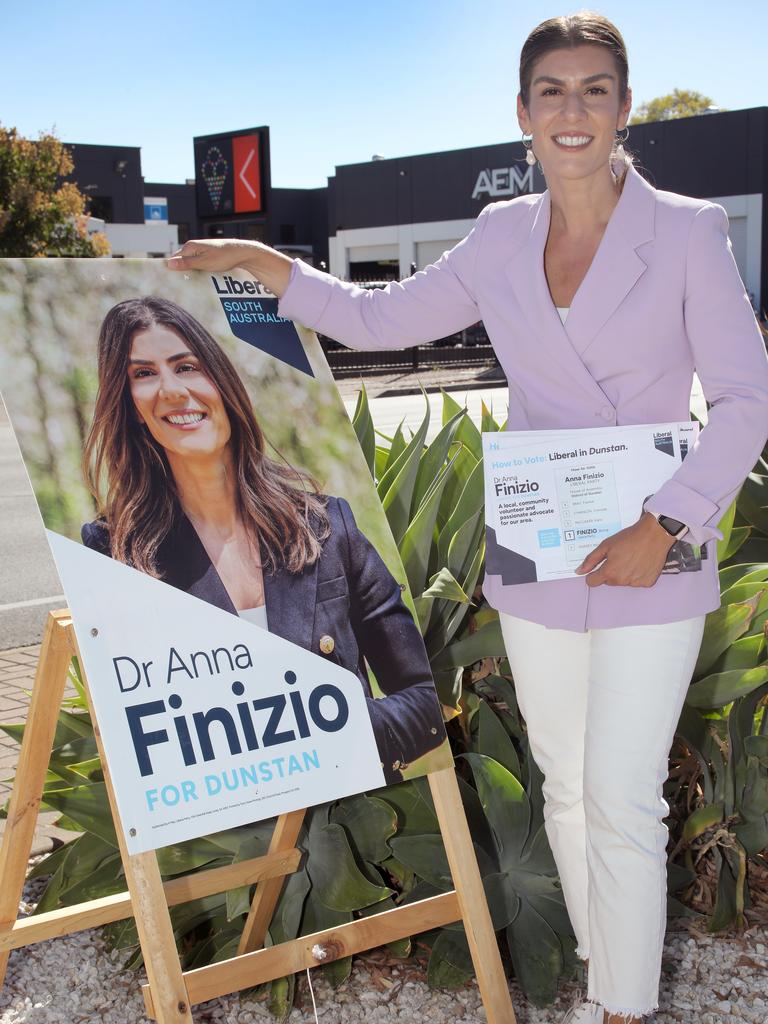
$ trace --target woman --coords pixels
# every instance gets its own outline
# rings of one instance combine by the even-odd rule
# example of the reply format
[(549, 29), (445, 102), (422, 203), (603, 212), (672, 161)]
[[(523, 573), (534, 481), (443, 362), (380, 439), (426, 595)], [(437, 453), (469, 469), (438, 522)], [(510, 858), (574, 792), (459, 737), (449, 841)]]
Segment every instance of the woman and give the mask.
[[(636, 1021), (656, 1008), (666, 912), (666, 804), (661, 795), (673, 733), (696, 660), (706, 614), (719, 606), (716, 554), (717, 525), (761, 450), (768, 432), (768, 364), (761, 336), (728, 246), (726, 212), (715, 204), (653, 189), (638, 173), (621, 147), (631, 106), (625, 45), (617, 28), (601, 15), (586, 12), (543, 22), (528, 37), (521, 53), (518, 116), (531, 162), (539, 161), (548, 184), (546, 192), (490, 204), (481, 212), (470, 234), (432, 266), (382, 290), (365, 292), (255, 243), (191, 241), (169, 263), (175, 269), (223, 270), (243, 266), (281, 298), (278, 312), (356, 348), (403, 346), (445, 337), (482, 318), (510, 384), (509, 429), (578, 428), (687, 420), (694, 368), (711, 405), (708, 424), (680, 468), (638, 511), (638, 522), (608, 538), (582, 563), (578, 578), (507, 586), (489, 565), (483, 592), (497, 608), (534, 757), (544, 772), (547, 832), (557, 862), (581, 957), (588, 961), (587, 1001), (569, 1012), (569, 1021)], [(662, 573), (669, 550), (683, 534), (707, 551), (699, 572)]]
[[(400, 587), (366, 537), (358, 529), (347, 501), (318, 494), (310, 477), (267, 456), (266, 443), (246, 391), (232, 363), (203, 326), (185, 310), (169, 300), (151, 297), (122, 301), (108, 312), (100, 329), (98, 353), (99, 386), (93, 422), (85, 451), (85, 474), (101, 515), (82, 529), (83, 543), (277, 634), (356, 673), (365, 692), (387, 782), (401, 781), (403, 768), (445, 739), (441, 713), (421, 636), (402, 600)], [(368, 661), (385, 696), (374, 700), (364, 662)]]

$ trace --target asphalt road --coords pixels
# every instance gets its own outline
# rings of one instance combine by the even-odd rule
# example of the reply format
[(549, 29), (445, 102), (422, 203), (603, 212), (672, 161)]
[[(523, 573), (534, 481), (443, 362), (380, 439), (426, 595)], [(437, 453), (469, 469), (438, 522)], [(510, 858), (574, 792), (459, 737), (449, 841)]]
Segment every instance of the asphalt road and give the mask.
[(46, 613), (65, 604), (59, 579), (45, 537), (44, 528), (14, 436), (8, 423), (4, 408), (0, 401), (0, 651), (40, 641)]
[[(371, 412), (376, 429), (387, 436), (392, 436), (400, 422), (404, 421), (405, 427), (415, 431), (421, 424), (425, 411), (425, 400), (422, 394), (375, 398), (370, 401)], [(507, 414), (508, 390), (505, 386), (464, 391), (450, 389), (449, 394), (461, 405), (466, 406), (473, 421), (480, 424), (481, 403), (492, 409), (495, 420), (504, 422)], [(430, 418), (426, 440), (428, 444), (436, 436), (442, 425), (442, 396), (438, 393), (431, 393), (427, 396), (430, 408)], [(345, 398), (344, 403), (350, 416), (354, 413), (357, 398)]]

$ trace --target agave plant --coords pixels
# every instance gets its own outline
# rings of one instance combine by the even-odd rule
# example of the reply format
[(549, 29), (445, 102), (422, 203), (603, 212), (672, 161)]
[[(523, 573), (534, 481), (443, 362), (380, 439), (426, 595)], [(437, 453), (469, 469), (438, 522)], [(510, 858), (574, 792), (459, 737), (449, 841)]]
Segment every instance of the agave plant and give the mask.
[[(543, 826), (541, 777), (529, 753), (496, 612), (483, 600), (478, 586), (484, 559), (481, 431), (504, 429), (483, 405), (480, 429), (451, 397), (444, 394), (441, 429), (428, 445), (429, 405), (418, 429), (407, 437), (402, 425), (391, 438), (376, 432), (364, 388), (359, 397), (353, 423), (404, 563), (414, 607), (429, 654), (455, 754), (460, 788), (498, 936), (521, 986), (540, 1005), (553, 999), (560, 975), (576, 970), (575, 943)], [(748, 864), (760, 862), (768, 837), (768, 728), (765, 711), (768, 687), (764, 634), (768, 617), (768, 467), (762, 460), (721, 525), (725, 535), (720, 547), (723, 607), (708, 617), (702, 650), (680, 725), (668, 798), (673, 809), (674, 858), (669, 888), (691, 894), (705, 870), (718, 876), (711, 928), (738, 921), (749, 901)], [(311, 809), (298, 841), (305, 853), (300, 870), (287, 879), (270, 926), (268, 942), (275, 943), (446, 890), (452, 883), (427, 782), (423, 778)], [(62, 709), (44, 795), (44, 806), (60, 813), (59, 823), (83, 834), (39, 863), (33, 874), (50, 876), (38, 912), (123, 890), (125, 885), (83, 690), (73, 663), (76, 696)], [(171, 909), (171, 915), (184, 967), (195, 967), (234, 955), (251, 893), (245, 887)], [(166, 879), (265, 853), (274, 822), (262, 822), (158, 850), (161, 871)], [(428, 980), (437, 986), (461, 985), (473, 973), (462, 927), (457, 924), (418, 937), (429, 950)], [(131, 920), (108, 926), (105, 934), (114, 947), (126, 951), (128, 966), (140, 964), (137, 933)], [(296, 978), (288, 977), (261, 986), (275, 1015), (285, 1018), (293, 1005)], [(335, 985), (349, 976), (350, 958), (320, 967)], [(409, 955), (413, 943), (407, 939), (391, 944), (394, 955)], [(23, 726), (4, 726), (18, 739)], [(673, 912), (686, 912), (682, 904), (672, 899)]]
[[(430, 417), (428, 401), (422, 423), (407, 442), (401, 425), (391, 439), (381, 436), (378, 445), (365, 390), (361, 390), (353, 421), (391, 528), (398, 544), (442, 704), (458, 714), (465, 666), (487, 657), (505, 656), (497, 614), (484, 605), (478, 608), (473, 602), (483, 566), (485, 550), (483, 505), (484, 497), (481, 431), (450, 395), (443, 393), (442, 427), (433, 441), (425, 446)], [(504, 429), (483, 405), (481, 430)]]
[[(702, 646), (680, 720), (670, 796), (679, 817), (673, 858), (687, 870), (688, 894), (700, 893), (707, 879), (715, 892), (703, 894), (705, 908), (711, 905), (709, 928), (714, 932), (735, 924), (742, 928), (750, 901), (749, 881), (750, 863), (754, 871), (768, 867), (768, 657), (765, 650), (768, 618), (768, 516), (763, 503), (766, 499), (763, 457), (721, 524), (724, 539), (719, 543), (721, 607), (707, 617)], [(765, 561), (736, 561), (745, 551)]]

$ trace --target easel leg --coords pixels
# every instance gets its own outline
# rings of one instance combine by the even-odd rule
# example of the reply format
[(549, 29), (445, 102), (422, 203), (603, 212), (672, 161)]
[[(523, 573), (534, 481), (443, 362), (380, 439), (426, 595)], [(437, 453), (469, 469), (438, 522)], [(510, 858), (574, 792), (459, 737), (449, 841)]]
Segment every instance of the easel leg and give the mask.
[[(263, 947), (264, 939), (282, 888), (285, 880), (283, 876), (258, 882), (238, 948), (238, 955), (250, 952)], [(269, 853), (285, 852), (295, 846), (305, 815), (305, 810), (298, 810), (278, 817), (269, 848)]]
[[(69, 612), (52, 612), (47, 621), (14, 783), (0, 853), (0, 927), (6, 929), (14, 924), (18, 915), (18, 905), (22, 894), (38, 811), (67, 677), (69, 663), (73, 653), (66, 628), (69, 621)], [(10, 952), (0, 952), (0, 988), (4, 981)]]
[(191, 1024), (193, 1019), (156, 856), (154, 852), (132, 855), (123, 854), (123, 863), (148, 978), (156, 1020), (162, 1024)]
[(430, 774), (428, 778), (455, 887), (482, 1000), (487, 1012), (488, 1024), (515, 1024), (516, 1020), (511, 1000), (472, 842), (453, 767)]
[[(122, 825), (85, 672), (82, 673), (94, 728), (94, 733), (120, 852), (152, 997), (155, 1019), (162, 1024), (191, 1024), (193, 1019), (160, 872), (155, 851), (131, 855), (126, 848)], [(70, 624), (72, 646), (79, 652), (73, 628)]]

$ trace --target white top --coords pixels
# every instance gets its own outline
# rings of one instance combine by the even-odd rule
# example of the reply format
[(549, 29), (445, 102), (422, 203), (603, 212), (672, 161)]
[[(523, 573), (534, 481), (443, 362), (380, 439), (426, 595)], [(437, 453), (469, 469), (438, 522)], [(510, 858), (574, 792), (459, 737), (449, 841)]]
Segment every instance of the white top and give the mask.
[(241, 609), (238, 613), (238, 616), (264, 629), (268, 629), (266, 605), (262, 605), (246, 609)]
[(557, 311), (560, 316), (561, 322), (564, 324), (570, 307), (556, 307)]

